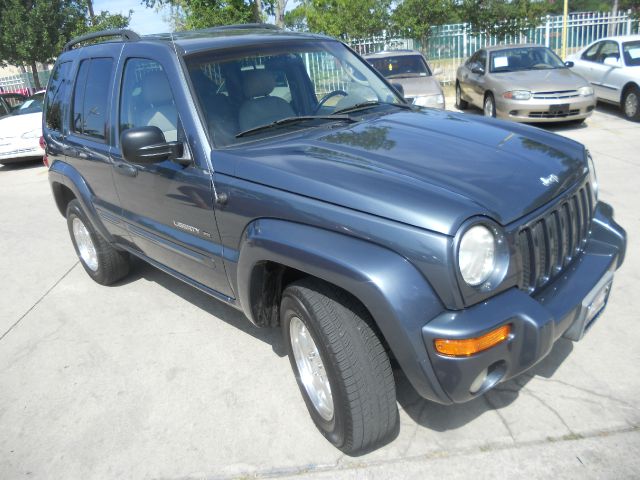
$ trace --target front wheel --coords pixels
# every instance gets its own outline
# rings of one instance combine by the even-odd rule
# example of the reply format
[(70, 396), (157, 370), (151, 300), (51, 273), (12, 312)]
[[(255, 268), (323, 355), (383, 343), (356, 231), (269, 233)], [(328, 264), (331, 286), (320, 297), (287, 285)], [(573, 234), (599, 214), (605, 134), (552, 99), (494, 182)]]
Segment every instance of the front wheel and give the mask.
[(492, 93), (487, 93), (484, 100), (484, 106), (483, 110), (484, 116), (489, 117), (496, 118), (496, 113), (495, 100)]
[(628, 120), (636, 121), (640, 121), (640, 90), (635, 87), (630, 87), (625, 93), (622, 102), (622, 109), (625, 116)]
[(389, 440), (398, 427), (398, 415), (393, 374), (387, 354), (372, 326), (372, 320), (362, 305), (345, 292), (324, 282), (311, 279), (304, 279), (288, 286), (283, 293), (280, 316), (283, 335), (292, 368), (309, 413), (320, 432), (334, 445), (347, 454), (356, 455), (370, 450)]
[(462, 99), (462, 95), (461, 88), (459, 83), (456, 83), (455, 95), (456, 107), (460, 110), (464, 110), (468, 108), (468, 102)]

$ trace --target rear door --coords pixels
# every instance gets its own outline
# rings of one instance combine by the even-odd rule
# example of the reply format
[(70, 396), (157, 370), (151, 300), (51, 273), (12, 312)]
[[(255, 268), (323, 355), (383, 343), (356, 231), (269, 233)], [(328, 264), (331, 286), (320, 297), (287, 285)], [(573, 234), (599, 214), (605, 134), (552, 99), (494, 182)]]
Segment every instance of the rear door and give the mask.
[[(123, 208), (123, 216), (135, 247), (147, 257), (165, 267), (227, 297), (233, 297), (222, 261), (222, 248), (215, 218), (211, 174), (193, 131), (194, 113), (188, 105), (193, 103), (185, 94), (189, 91), (179, 87), (180, 75), (179, 67), (161, 46), (129, 44), (126, 48), (118, 71), (119, 87), (118, 101), (114, 105), (114, 127), (116, 133), (111, 157), (114, 163), (114, 177)], [(187, 166), (168, 160), (155, 164), (139, 165), (129, 163), (123, 158), (119, 138), (121, 133), (127, 129), (154, 125), (162, 130), (167, 141), (182, 141), (184, 146), (184, 158), (192, 160)]]

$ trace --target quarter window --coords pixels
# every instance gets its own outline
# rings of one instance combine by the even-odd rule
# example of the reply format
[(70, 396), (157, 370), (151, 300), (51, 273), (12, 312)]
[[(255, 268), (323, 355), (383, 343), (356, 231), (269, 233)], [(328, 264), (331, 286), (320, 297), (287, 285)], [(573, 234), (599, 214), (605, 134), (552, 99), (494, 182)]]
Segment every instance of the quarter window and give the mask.
[(50, 82), (46, 92), (45, 102), (46, 120), (47, 127), (58, 132), (62, 131), (63, 119), (64, 99), (67, 86), (69, 73), (71, 62), (64, 62), (56, 66), (51, 76)]
[(95, 58), (82, 61), (78, 72), (74, 94), (73, 107), (73, 130), (82, 134), (103, 140), (106, 138), (109, 90), (111, 74), (113, 67), (113, 60), (109, 58)]

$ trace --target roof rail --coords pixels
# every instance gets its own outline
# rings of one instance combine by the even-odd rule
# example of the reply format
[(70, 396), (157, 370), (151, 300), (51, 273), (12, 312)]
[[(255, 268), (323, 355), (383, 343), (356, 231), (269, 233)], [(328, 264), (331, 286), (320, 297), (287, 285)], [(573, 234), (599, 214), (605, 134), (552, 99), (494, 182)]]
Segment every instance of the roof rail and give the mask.
[(200, 31), (211, 32), (229, 30), (257, 29), (281, 30), (281, 28), (277, 26), (272, 24), (260, 23), (247, 23), (245, 24), (237, 24), (217, 26), (203, 29)]
[(77, 37), (65, 44), (63, 48), (63, 52), (70, 51), (76, 45), (83, 42), (97, 38), (112, 37), (119, 37), (124, 41), (136, 41), (140, 40), (140, 36), (131, 30), (125, 29), (112, 29), (94, 32), (93, 32)]

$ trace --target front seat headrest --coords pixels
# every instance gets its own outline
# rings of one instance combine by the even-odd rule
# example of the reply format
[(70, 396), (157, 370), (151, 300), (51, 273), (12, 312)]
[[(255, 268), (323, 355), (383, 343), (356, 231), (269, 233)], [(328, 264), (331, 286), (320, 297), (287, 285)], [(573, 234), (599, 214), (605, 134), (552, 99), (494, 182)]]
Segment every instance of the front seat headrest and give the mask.
[(276, 85), (274, 76), (270, 72), (263, 70), (251, 70), (244, 72), (243, 87), (244, 93), (247, 98), (263, 97), (269, 95), (274, 89)]

